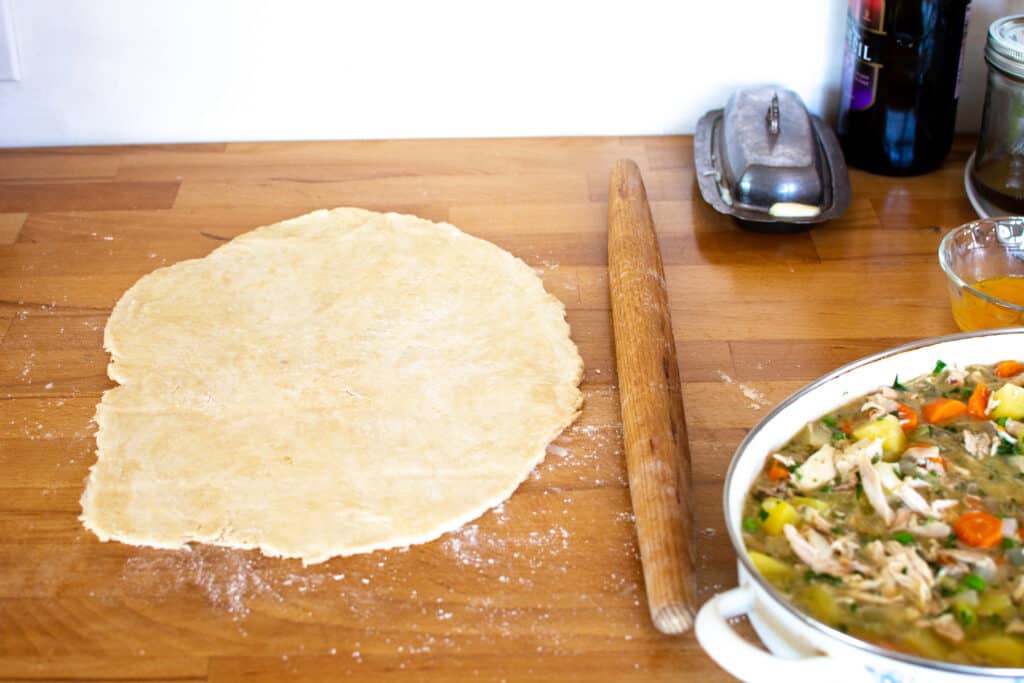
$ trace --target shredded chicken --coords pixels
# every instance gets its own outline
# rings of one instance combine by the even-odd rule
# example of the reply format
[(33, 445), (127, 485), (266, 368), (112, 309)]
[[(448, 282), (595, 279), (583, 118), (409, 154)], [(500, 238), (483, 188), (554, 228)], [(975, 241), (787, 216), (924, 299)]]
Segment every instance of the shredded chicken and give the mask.
[(848, 567), (854, 572), (859, 573), (853, 576), (859, 580), (874, 573), (874, 569), (869, 565), (859, 560), (860, 544), (856, 534), (851, 533), (835, 538), (831, 543), (830, 548), (841, 564)]
[(876, 393), (868, 396), (859, 410), (868, 413), (868, 419), (874, 419), (888, 413), (895, 411), (899, 408), (899, 403), (894, 399), (899, 395), (889, 387), (883, 387)]
[(931, 507), (938, 512), (942, 512), (946, 510), (950, 509), (959, 505), (959, 501), (955, 499), (938, 499), (931, 502)]
[(1018, 604), (1024, 601), (1024, 575), (1019, 575), (1016, 581), (1011, 592), (1012, 599)]
[(910, 525), (914, 518), (913, 512), (909, 508), (901, 507), (896, 510), (891, 526), (894, 530), (901, 529), (905, 529)]
[(960, 625), (956, 620), (953, 614), (947, 613), (933, 619), (925, 621), (925, 625), (930, 625), (935, 632), (942, 637), (953, 642), (959, 642), (963, 640), (965, 635)]
[(932, 588), (935, 582), (934, 574), (928, 564), (910, 547), (904, 546), (897, 542), (891, 541), (884, 544), (886, 560), (883, 570), (885, 575), (898, 585), (921, 607), (925, 607), (932, 601)]
[(950, 471), (958, 477), (966, 479), (971, 477), (971, 471), (966, 468), (947, 461), (948, 466)]
[(885, 552), (884, 547), (881, 541), (876, 540), (868, 543), (864, 548), (865, 556), (874, 563), (880, 565), (883, 561), (885, 557)]
[(845, 447), (834, 456), (834, 465), (842, 483), (856, 485), (856, 478), (857, 463), (861, 453), (866, 454), (869, 461), (881, 457), (882, 453), (881, 439), (862, 439)]
[(938, 516), (926, 499), (906, 482), (900, 481), (895, 488), (894, 492), (899, 499), (911, 510), (915, 513), (927, 517), (933, 517)]
[(946, 373), (945, 380), (948, 385), (953, 386), (959, 386), (963, 385), (966, 378), (966, 371), (953, 365), (949, 365), (946, 369)]
[(937, 521), (928, 521), (920, 524), (911, 524), (906, 527), (909, 532), (918, 537), (929, 538), (947, 538), (952, 531), (951, 527), (946, 523)]
[(998, 442), (995, 442), (990, 434), (965, 430), (963, 434), (964, 445), (967, 452), (974, 457), (980, 459), (994, 455), (998, 446)]
[(881, 605), (888, 605), (896, 603), (900, 601), (901, 597), (897, 595), (891, 596), (885, 596), (874, 593), (862, 591), (849, 591), (847, 594), (857, 602), (868, 604)]
[(829, 444), (825, 444), (798, 467), (794, 478), (797, 488), (803, 491), (812, 491), (820, 488), (834, 479), (836, 475), (836, 470), (834, 464), (835, 449)]
[[(938, 474), (945, 474), (946, 470), (946, 464), (944, 460), (940, 455), (938, 447), (934, 446), (913, 446), (905, 450), (902, 457), (912, 462), (916, 468), (917, 467), (927, 472), (934, 472)], [(903, 474), (911, 474), (912, 472), (903, 472)]]
[(1014, 618), (1005, 628), (1006, 633), (1024, 633), (1024, 620), (1019, 618)]
[(893, 522), (894, 512), (888, 503), (877, 471), (873, 468), (870, 460), (864, 451), (859, 451), (857, 464), (863, 490), (869, 502), (887, 526)]
[(1004, 426), (1005, 430), (1012, 436), (1018, 439), (1024, 434), (1024, 422), (1011, 419), (1008, 419)]
[(804, 519), (815, 529), (820, 532), (826, 534), (830, 534), (834, 525), (824, 518), (814, 507), (807, 505), (799, 506), (799, 510)]
[[(815, 544), (815, 536), (810, 536), (810, 540), (801, 535), (793, 525), (787, 523), (783, 530), (792, 550), (800, 560), (806, 564), (815, 572), (839, 576), (850, 574), (852, 570), (844, 566), (832, 556), (831, 548), (826, 545), (824, 549)], [(808, 530), (810, 534), (821, 536), (812, 530)]]
[(950, 549), (942, 548), (935, 553), (936, 559), (944, 564), (945, 573), (954, 576), (959, 576), (973, 571), (984, 578), (991, 578), (996, 573), (996, 565), (993, 559), (982, 552), (965, 549)]
[(786, 467), (792, 467), (796, 464), (795, 460), (791, 457), (784, 455), (780, 453), (774, 453), (771, 457), (781, 464)]

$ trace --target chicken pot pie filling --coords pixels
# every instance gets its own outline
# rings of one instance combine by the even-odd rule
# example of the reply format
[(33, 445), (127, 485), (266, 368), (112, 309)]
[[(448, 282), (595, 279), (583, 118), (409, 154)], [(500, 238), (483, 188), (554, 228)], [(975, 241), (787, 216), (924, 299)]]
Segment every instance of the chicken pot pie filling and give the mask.
[(1024, 667), (1024, 362), (1017, 360), (959, 368), (939, 361), (931, 373), (908, 381), (899, 379), (805, 425), (786, 445), (771, 453), (745, 500), (742, 526), (747, 551), (755, 569), (797, 606), (824, 624), (890, 650), (956, 663), (1008, 667)]

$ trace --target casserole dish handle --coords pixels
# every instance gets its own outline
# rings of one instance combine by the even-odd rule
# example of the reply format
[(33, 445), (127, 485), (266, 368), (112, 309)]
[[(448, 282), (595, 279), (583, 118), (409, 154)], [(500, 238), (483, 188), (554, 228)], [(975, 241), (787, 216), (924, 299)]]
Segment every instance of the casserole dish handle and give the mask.
[(702, 647), (715, 662), (731, 674), (744, 681), (765, 680), (832, 680), (837, 672), (836, 659), (826, 656), (791, 659), (776, 656), (753, 645), (731, 628), (729, 619), (749, 613), (754, 607), (754, 591), (748, 586), (741, 586), (715, 596), (703, 605), (698, 614), (695, 625), (696, 636)]

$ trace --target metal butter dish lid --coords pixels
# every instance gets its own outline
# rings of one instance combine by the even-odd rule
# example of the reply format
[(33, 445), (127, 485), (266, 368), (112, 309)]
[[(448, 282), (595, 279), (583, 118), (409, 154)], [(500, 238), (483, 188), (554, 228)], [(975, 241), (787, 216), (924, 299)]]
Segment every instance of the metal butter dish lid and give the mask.
[(792, 91), (772, 86), (761, 86), (735, 92), (724, 109), (711, 110), (700, 119), (695, 138), (695, 162), (698, 183), (703, 198), (719, 212), (733, 216), (750, 229), (771, 232), (788, 232), (802, 229), (840, 215), (849, 205), (850, 191), (846, 165), (834, 133), (819, 118), (809, 113), (800, 97)]

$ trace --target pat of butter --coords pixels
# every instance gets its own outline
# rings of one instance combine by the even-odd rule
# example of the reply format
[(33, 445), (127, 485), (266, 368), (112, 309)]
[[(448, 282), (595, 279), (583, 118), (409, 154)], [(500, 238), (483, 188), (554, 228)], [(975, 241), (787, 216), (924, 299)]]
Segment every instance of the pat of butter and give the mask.
[(777, 202), (772, 205), (769, 210), (769, 214), (774, 217), (787, 218), (807, 218), (817, 216), (821, 211), (819, 207), (795, 202)]

